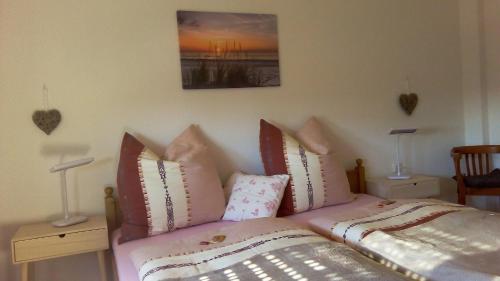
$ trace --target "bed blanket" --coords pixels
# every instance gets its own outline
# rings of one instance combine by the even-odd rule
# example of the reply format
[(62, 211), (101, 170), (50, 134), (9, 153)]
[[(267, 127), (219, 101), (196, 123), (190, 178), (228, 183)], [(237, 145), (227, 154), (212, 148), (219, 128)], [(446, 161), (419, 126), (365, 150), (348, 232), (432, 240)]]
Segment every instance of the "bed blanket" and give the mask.
[(468, 280), (474, 281), (491, 280), (500, 281), (500, 214), (435, 200), (397, 200), (389, 205), (373, 203), (366, 211), (370, 215), (337, 221), (331, 228), (331, 234), (333, 239), (347, 244), (357, 249), (366, 255), (413, 278), (424, 280), (451, 280), (455, 281)]
[[(408, 278), (375, 262), (340, 243), (333, 242), (313, 232), (284, 219), (270, 218), (264, 218), (243, 222), (219, 229), (213, 232), (201, 233), (167, 245), (160, 245), (153, 247), (145, 247), (132, 252), (131, 256), (139, 272), (139, 280), (144, 281), (175, 280), (196, 280), (200, 281), (219, 280), (258, 280), (262, 281), (279, 280), (384, 280), (388, 281), (397, 280), (408, 280)], [(227, 238), (223, 242), (206, 245), (203, 241), (209, 241), (215, 236), (223, 235)]]

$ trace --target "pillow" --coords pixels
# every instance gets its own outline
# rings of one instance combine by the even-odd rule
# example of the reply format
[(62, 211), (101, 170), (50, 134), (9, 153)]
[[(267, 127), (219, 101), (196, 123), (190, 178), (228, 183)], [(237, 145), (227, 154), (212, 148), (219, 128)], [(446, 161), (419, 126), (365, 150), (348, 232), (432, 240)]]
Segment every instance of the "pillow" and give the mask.
[(215, 162), (212, 157), (198, 127), (192, 125), (183, 132), (183, 133), (173, 140), (171, 144), (167, 146), (165, 154), (166, 159), (181, 163), (184, 169), (186, 185), (190, 190), (190, 197), (192, 205), (192, 225), (196, 225), (208, 222), (220, 220), (225, 211), (225, 204), (224, 193)]
[(278, 216), (285, 216), (323, 207), (352, 201), (354, 197), (350, 191), (350, 187), (345, 170), (333, 154), (331, 147), (318, 122), (315, 118), (311, 118), (306, 123), (296, 134), (296, 139), (264, 120), (260, 120), (260, 151), (266, 175), (288, 174), (290, 178), (278, 211)]
[(238, 176), (242, 175), (242, 173), (236, 172), (235, 174), (234, 172), (226, 182), (224, 186), (224, 192), (226, 201), (226, 205), (228, 203), (231, 195), (232, 191), (233, 188), (236, 183)]
[(264, 176), (246, 175), (239, 173), (234, 173), (228, 181), (234, 183), (226, 186), (231, 192), (229, 201), (224, 215), (223, 220), (239, 221), (265, 217), (275, 217), (283, 195), (284, 190), (288, 182), (289, 176), (285, 175)]
[(122, 235), (119, 239), (119, 243), (151, 236), (185, 227), (218, 220), (223, 214), (225, 206), (223, 190), (214, 164), (209, 156), (206, 147), (196, 131), (196, 127), (190, 126), (168, 146), (166, 154), (168, 161), (161, 159), (130, 134), (126, 133), (123, 138), (117, 178), (120, 205), (122, 212)]

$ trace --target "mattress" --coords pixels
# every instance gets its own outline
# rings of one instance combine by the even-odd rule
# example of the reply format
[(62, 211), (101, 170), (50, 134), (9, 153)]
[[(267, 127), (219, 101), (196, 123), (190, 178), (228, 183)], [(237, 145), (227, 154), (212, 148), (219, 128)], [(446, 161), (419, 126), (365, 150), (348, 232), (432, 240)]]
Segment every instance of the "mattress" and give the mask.
[[(138, 274), (130, 255), (134, 250), (145, 247), (149, 247), (160, 244), (167, 244), (172, 241), (176, 241), (201, 232), (210, 231), (237, 223), (229, 221), (219, 221), (217, 222), (209, 223), (182, 229), (177, 230), (173, 232), (138, 240), (132, 241), (118, 245), (118, 239), (120, 236), (120, 229), (116, 230), (113, 234), (113, 239), (112, 243), (117, 274), (120, 281), (139, 281)], [(349, 214), (354, 214), (358, 212), (363, 215), (364, 206), (382, 199), (365, 194), (361, 194), (352, 202), (345, 204), (326, 207), (294, 215), (286, 217), (286, 218), (311, 229), (323, 235), (329, 236), (329, 228), (331, 224), (337, 217), (341, 218)]]
[(349, 203), (325, 207), (289, 216), (284, 217), (305, 226), (314, 231), (326, 237), (330, 237), (330, 228), (332, 224), (349, 216), (364, 216), (370, 211), (367, 207), (375, 202), (378, 202), (384, 200), (377, 197), (365, 194), (357, 194), (355, 200)]
[(118, 228), (113, 234), (112, 243), (117, 274), (120, 281), (139, 281), (138, 273), (130, 256), (130, 254), (135, 250), (144, 247), (161, 244), (167, 244), (171, 241), (178, 240), (201, 232), (210, 231), (236, 223), (237, 222), (225, 221), (219, 221), (181, 229), (177, 230), (173, 232), (142, 239), (132, 241), (121, 244), (118, 244), (118, 240), (121, 234)]

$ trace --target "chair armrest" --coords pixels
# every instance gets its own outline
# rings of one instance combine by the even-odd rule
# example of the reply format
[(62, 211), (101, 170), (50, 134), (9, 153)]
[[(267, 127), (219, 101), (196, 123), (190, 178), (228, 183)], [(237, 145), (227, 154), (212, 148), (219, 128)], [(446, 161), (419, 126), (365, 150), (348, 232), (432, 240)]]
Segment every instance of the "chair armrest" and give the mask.
[(462, 154), (458, 153), (452, 152), (451, 157), (452, 155), (454, 163), (455, 169), (455, 174), (457, 183), (458, 182), (463, 183), (463, 175), (461, 169), (461, 162)]

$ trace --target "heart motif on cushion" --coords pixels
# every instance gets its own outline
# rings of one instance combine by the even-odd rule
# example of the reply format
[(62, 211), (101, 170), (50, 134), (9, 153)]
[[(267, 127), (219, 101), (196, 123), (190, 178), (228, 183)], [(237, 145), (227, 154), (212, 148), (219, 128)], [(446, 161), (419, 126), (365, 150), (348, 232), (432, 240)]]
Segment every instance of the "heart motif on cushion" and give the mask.
[(59, 124), (61, 120), (61, 115), (59, 111), (55, 109), (51, 109), (53, 110), (38, 110), (33, 113), (32, 118), (33, 121), (38, 128), (39, 128), (48, 135), (50, 135), (53, 130), (56, 129)]
[(418, 102), (418, 98), (417, 94), (413, 93), (409, 93), (411, 94), (401, 94), (399, 98), (399, 102), (404, 111), (410, 116), (416, 107)]

